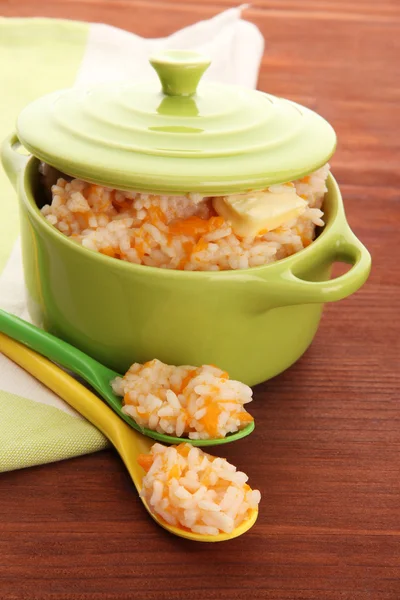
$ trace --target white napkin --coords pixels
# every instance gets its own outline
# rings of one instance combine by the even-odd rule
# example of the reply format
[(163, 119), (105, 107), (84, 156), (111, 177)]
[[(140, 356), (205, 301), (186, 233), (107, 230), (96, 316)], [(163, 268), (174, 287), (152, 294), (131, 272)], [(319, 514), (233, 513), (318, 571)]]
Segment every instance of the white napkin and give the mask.
[(264, 48), (264, 39), (259, 30), (254, 24), (240, 18), (244, 6), (229, 9), (209, 20), (202, 21), (176, 32), (168, 37), (160, 39), (145, 39), (133, 34), (108, 25), (92, 24), (89, 35), (88, 46), (75, 85), (126, 80), (131, 81), (158, 78), (148, 61), (148, 57), (153, 53), (162, 49), (191, 49), (208, 55), (213, 62), (202, 78), (221, 82), (241, 85), (251, 88), (256, 88), (260, 63)]

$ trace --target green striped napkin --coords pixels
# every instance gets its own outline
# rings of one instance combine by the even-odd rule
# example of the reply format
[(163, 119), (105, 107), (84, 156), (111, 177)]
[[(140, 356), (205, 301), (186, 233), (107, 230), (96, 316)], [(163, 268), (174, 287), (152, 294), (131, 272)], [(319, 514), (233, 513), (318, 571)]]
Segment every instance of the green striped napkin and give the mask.
[[(57, 89), (106, 81), (110, 82), (157, 77), (146, 60), (151, 53), (162, 48), (188, 48), (207, 53), (214, 62), (205, 77), (255, 88), (263, 49), (263, 38), (255, 26), (241, 19), (241, 8), (228, 10), (207, 21), (200, 22), (163, 39), (144, 39), (130, 33), (105, 25), (46, 19), (0, 19), (0, 141), (13, 131), (18, 112), (28, 103), (39, 96)], [(0, 472), (46, 463), (96, 451), (106, 447), (107, 441), (97, 430), (49, 390), (0, 353)], [(29, 316), (26, 309), (18, 230), (18, 213), (15, 193), (0, 167), (0, 307), (28, 320)]]

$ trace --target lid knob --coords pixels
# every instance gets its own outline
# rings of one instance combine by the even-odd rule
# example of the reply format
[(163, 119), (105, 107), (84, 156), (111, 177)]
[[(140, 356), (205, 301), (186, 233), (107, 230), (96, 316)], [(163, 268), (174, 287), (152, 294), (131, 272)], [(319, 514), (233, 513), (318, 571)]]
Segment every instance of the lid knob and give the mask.
[(193, 51), (185, 50), (166, 50), (150, 57), (150, 63), (156, 71), (160, 80), (164, 94), (170, 96), (190, 96), (196, 93), (197, 86), (203, 74), (211, 63), (210, 59)]

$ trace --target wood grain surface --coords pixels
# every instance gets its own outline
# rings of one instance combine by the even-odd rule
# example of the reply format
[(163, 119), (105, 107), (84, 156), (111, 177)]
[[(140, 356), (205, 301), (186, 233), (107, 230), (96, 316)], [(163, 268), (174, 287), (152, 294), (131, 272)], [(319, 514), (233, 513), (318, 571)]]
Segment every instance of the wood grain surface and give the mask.
[[(370, 279), (361, 291), (347, 300), (327, 307), (316, 340), (303, 358), (286, 373), (255, 389), (254, 415), (258, 426), (252, 437), (224, 448), (224, 454), (250, 475), (250, 482), (263, 493), (259, 519), (252, 532), (239, 539), (218, 545), (202, 545), (174, 538), (160, 529), (146, 515), (118, 456), (112, 450), (52, 465), (3, 474), (0, 479), (0, 600), (127, 600), (133, 598), (143, 600), (400, 600), (400, 364), (399, 327), (400, 263), (399, 256), (400, 196), (400, 0), (256, 0), (244, 15), (258, 26), (267, 40), (260, 78), (260, 89), (299, 101), (317, 110), (331, 122), (339, 134), (339, 147), (331, 165), (342, 187), (349, 223), (371, 251), (373, 267)], [(231, 5), (230, 0), (153, 1), (137, 0), (23, 0), (0, 0), (0, 13), (4, 16), (49, 16), (107, 22), (145, 36), (163, 36), (197, 20), (210, 17)]]

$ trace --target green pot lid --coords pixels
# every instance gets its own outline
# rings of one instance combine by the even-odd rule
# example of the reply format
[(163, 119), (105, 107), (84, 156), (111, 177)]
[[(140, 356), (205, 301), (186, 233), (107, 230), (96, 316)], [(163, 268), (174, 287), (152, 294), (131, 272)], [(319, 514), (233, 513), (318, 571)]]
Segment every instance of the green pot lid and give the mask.
[(159, 76), (160, 82), (97, 85), (90, 88), (72, 88), (47, 95), (28, 105), (18, 117), (17, 127), (20, 140), (34, 155), (68, 175), (116, 188), (173, 193), (200, 192), (208, 196), (262, 189), (270, 185), (295, 179), (311, 172), (326, 163), (334, 152), (336, 141), (334, 130), (324, 119), (312, 111), (293, 102), (264, 93), (239, 87), (199, 81), (211, 61), (191, 51), (169, 50), (149, 59)]

